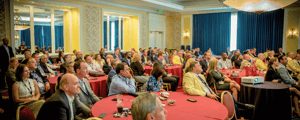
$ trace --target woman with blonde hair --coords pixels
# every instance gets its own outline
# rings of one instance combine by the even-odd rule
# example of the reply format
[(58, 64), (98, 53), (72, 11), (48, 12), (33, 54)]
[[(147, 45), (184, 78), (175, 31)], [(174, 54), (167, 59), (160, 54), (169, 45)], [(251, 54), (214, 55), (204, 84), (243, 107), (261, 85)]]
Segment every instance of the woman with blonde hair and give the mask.
[(140, 57), (139, 53), (135, 53), (132, 58), (132, 63), (130, 64), (130, 68), (131, 68), (134, 75), (136, 81), (142, 83), (143, 83), (143, 85), (142, 90), (146, 89), (147, 81), (148, 83), (149, 78), (148, 74), (145, 73), (145, 69), (143, 67), (141, 63), (142, 63), (141, 60), (141, 55)]
[(105, 62), (102, 58), (101, 60), (101, 55), (100, 54), (96, 54), (96, 56), (95, 54), (93, 58), (94, 60), (93, 61), (97, 66), (98, 67), (102, 69), (103, 69), (103, 64), (104, 66)]
[(169, 55), (170, 59), (169, 57), (170, 62), (169, 63), (173, 64), (173, 60), (172, 62), (174, 56), (178, 55), (177, 54), (177, 50), (173, 50), (170, 56)]
[(232, 94), (235, 99), (237, 99), (237, 96), (238, 92), (236, 91), (240, 91), (240, 85), (238, 84), (234, 81), (229, 79), (226, 75), (222, 73), (217, 69), (218, 65), (218, 61), (217, 59), (213, 59), (209, 61), (209, 66), (207, 71), (209, 71), (208, 75), (209, 74), (211, 74), (213, 77), (215, 81), (216, 89), (223, 90), (231, 90), (232, 92)]

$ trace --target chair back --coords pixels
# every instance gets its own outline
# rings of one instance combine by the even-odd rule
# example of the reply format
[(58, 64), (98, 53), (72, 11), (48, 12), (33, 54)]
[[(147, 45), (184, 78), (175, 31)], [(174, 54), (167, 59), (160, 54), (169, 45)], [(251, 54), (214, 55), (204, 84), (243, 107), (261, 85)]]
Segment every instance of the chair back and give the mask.
[(24, 106), (25, 105), (22, 105), (18, 107), (16, 113), (16, 120), (35, 120), (34, 114), (32, 112), (29, 108)]
[(234, 118), (235, 114), (235, 107), (232, 95), (227, 91), (223, 91), (221, 94), (221, 103), (227, 108), (228, 112), (228, 118), (230, 119)]

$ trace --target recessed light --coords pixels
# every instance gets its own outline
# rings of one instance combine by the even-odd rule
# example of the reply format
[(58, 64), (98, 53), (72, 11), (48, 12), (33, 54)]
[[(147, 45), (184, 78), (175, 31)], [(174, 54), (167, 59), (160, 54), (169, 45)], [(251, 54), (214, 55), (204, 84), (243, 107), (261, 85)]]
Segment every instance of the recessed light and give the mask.
[(33, 0), (32, 3), (34, 3)]

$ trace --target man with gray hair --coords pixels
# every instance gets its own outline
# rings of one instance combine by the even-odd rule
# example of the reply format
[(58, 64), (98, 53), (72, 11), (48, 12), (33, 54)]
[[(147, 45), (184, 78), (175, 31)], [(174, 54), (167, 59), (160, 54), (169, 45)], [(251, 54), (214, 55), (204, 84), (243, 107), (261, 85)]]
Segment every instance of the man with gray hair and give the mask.
[(47, 63), (48, 61), (48, 56), (46, 55), (42, 55), (41, 58), (41, 63), (40, 61), (41, 65), (42, 69), (43, 68), (45, 72), (48, 71), (50, 71), (48, 72), (52, 74), (56, 73), (52, 70), (52, 66)]
[(31, 55), (30, 51), (26, 50), (24, 53), (25, 58), (20, 62), (23, 64), (27, 64), (24, 62), (28, 62), (25, 60), (31, 57)]
[(167, 112), (163, 107), (161, 102), (156, 95), (157, 94), (149, 93), (144, 93), (135, 98), (135, 99), (132, 103), (131, 109), (132, 117), (133, 120), (165, 120), (166, 118), (166, 114)]

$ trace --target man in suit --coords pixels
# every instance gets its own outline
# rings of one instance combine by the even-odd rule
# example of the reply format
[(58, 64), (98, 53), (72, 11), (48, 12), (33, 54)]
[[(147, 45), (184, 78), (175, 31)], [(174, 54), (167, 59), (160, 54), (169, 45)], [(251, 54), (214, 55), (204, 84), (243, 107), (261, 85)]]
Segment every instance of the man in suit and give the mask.
[(208, 68), (210, 59), (211, 59), (211, 57), (210, 53), (206, 52), (204, 54), (204, 60), (203, 58), (200, 62), (201, 67), (202, 65), (202, 70), (201, 74), (205, 74)]
[(279, 55), (285, 55), (285, 54), (282, 50), (282, 48), (279, 48), (278, 51)]
[(47, 55), (48, 58), (46, 63), (51, 64), (52, 64), (51, 60), (50, 59), (49, 52), (48, 51), (44, 51), (44, 55)]
[(88, 70), (87, 68), (87, 64), (84, 62), (80, 60), (78, 61), (76, 61), (74, 65), (75, 74), (77, 77), (77, 79), (80, 84), (80, 91), (82, 91), (78, 94), (80, 101), (88, 107), (91, 108), (93, 104), (100, 100), (94, 93), (91, 88), (89, 81), (85, 78), (84, 78), (87, 74)]
[(36, 80), (39, 91), (41, 95), (41, 98), (44, 99), (45, 99), (51, 96), (50, 89), (50, 85), (49, 81), (46, 76), (43, 76), (40, 71), (37, 67), (37, 64), (35, 59), (33, 58), (29, 58), (26, 64), (29, 69), (30, 73), (29, 79), (30, 78)]
[(234, 62), (237, 55), (241, 53), (239, 52), (241, 51), (237, 50), (233, 53), (235, 54), (231, 57), (231, 62), (233, 63)]
[(3, 39), (3, 44), (0, 48), (0, 53), (1, 57), (0, 62), (1, 63), (0, 66), (0, 89), (4, 89), (6, 85), (5, 80), (5, 75), (8, 69), (9, 61), (10, 58), (14, 57), (14, 54), (11, 47), (7, 45), (9, 44), (9, 40), (6, 38)]
[(174, 65), (183, 65), (184, 60), (183, 60), (182, 56), (183, 52), (181, 51), (179, 51), (177, 55), (173, 57), (173, 61), (172, 59)]
[(288, 62), (287, 57), (285, 55), (281, 55), (280, 57), (279, 55), (278, 61), (280, 62), (277, 68), (275, 68), (279, 71), (278, 72), (283, 80), (284, 83), (290, 85), (291, 85), (299, 90), (300, 86), (296, 84), (296, 82), (289, 73), (287, 68), (286, 67), (286, 66)]
[(76, 77), (72, 74), (67, 74), (62, 77), (59, 88), (42, 106), (36, 119), (37, 120), (68, 120), (81, 119), (76, 117), (75, 118), (76, 113), (81, 112), (85, 115), (86, 119), (90, 114), (90, 109), (81, 103), (76, 95), (80, 93), (80, 85)]
[(153, 63), (151, 61), (151, 57), (149, 56), (147, 56), (147, 50), (144, 49), (143, 52), (143, 56), (142, 54), (141, 59), (142, 63)]
[(106, 75), (109, 74), (109, 73), (112, 68), (111, 63), (113, 59), (114, 61), (114, 59), (112, 55), (108, 54), (106, 57), (106, 61), (104, 65), (103, 66), (103, 70)]
[[(66, 73), (67, 71), (64, 63), (63, 62), (60, 66), (60, 73)], [(72, 60), (71, 56), (67, 54), (66, 56), (65, 54), (63, 58), (65, 62), (69, 60)]]
[[(33, 52), (32, 57), (35, 58), (37, 65), (37, 69), (40, 69), (38, 70), (42, 73), (40, 74), (50, 73), (50, 72), (47, 68), (46, 64), (41, 61), (40, 60), (39, 54), (38, 53), (34, 53)], [(43, 64), (43, 68), (42, 66)]]
[(41, 66), (44, 70), (48, 70), (49, 72), (48, 73), (54, 74), (55, 72), (51, 69), (56, 69), (56, 66), (55, 68), (51, 65), (47, 63), (48, 59), (47, 55), (42, 55), (41, 57), (40, 64), (41, 62)]
[(21, 62), (22, 64), (26, 64), (25, 61), (27, 59), (31, 57), (32, 57), (30, 51), (26, 50), (24, 53), (24, 57), (25, 56), (23, 60)]
[(166, 72), (165, 68), (162, 62), (164, 59), (165, 54), (163, 52), (159, 52), (161, 53), (158, 53), (158, 60), (154, 63), (160, 65), (165, 71), (165, 73), (162, 78), (164, 82), (171, 83), (171, 87), (172, 91), (176, 91), (177, 89), (178, 84), (179, 80), (179, 77), (175, 75), (172, 75), (170, 72), (170, 74)]
[(152, 53), (151, 54), (152, 50), (150, 46), (149, 49), (147, 53), (147, 56), (150, 56)]
[(76, 59), (73, 61), (75, 62), (79, 60), (82, 60), (83, 55), (81, 51), (77, 51), (79, 52), (76, 52)]
[(156, 51), (157, 53), (156, 49), (153, 49), (151, 53), (153, 53), (147, 56), (150, 56), (151, 60), (152, 63), (156, 61), (157, 61), (157, 55)]
[(118, 49), (116, 49), (114, 55), (113, 53), (113, 58), (116, 59), (122, 60), (123, 56), (120, 54), (120, 50)]
[(113, 69), (111, 70), (110, 71), (107, 77), (108, 81), (107, 79), (107, 92), (109, 92), (110, 85), (112, 81), (112, 79), (116, 74), (117, 76), (116, 69), (116, 65), (122, 62), (119, 62), (121, 61), (114, 59), (116, 60), (112, 60), (111, 65)]
[(262, 70), (267, 71), (267, 65), (262, 61), (265, 59), (263, 53), (259, 53), (258, 56), (258, 58), (255, 64), (255, 66), (256, 66), (258, 70)]
[(128, 65), (129, 67), (132, 62), (131, 57), (132, 56), (130, 52), (126, 52), (126, 53), (125, 57), (120, 61), (127, 63)]

